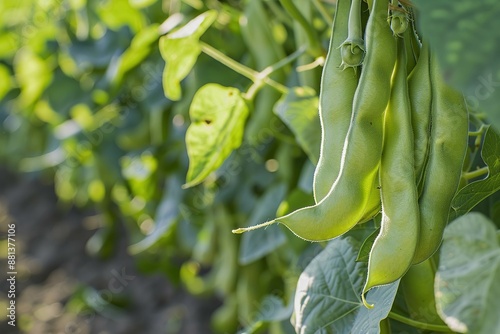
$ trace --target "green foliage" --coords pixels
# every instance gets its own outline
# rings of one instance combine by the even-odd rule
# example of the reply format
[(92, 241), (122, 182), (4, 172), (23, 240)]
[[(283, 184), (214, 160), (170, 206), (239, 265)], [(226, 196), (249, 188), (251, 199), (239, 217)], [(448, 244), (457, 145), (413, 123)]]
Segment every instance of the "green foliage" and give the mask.
[(452, 216), (457, 217), (465, 214), (483, 200), (500, 190), (500, 136), (491, 128), (487, 128), (481, 152), (481, 156), (488, 168), (488, 174), (485, 178), (470, 183), (464, 187), (456, 194), (452, 204)]
[(297, 333), (305, 334), (310, 333), (329, 333), (333, 332), (346, 333), (377, 333), (380, 321), (387, 317), (393, 303), (398, 286), (399, 281), (386, 286), (373, 289), (368, 295), (368, 301), (375, 304), (374, 309), (368, 309), (363, 306), (360, 297), (364, 282), (367, 268), (365, 263), (355, 261), (359, 248), (359, 243), (351, 238), (341, 238), (331, 241), (325, 249), (317, 256), (311, 262), (300, 276), (295, 297), (295, 328)]
[(199, 39), (216, 18), (218, 12), (210, 11), (200, 15), (191, 21), (182, 28), (160, 38), (160, 49), (163, 59), (167, 62), (163, 74), (163, 84), (165, 96), (172, 100), (179, 100), (181, 96), (181, 92), (180, 81), (186, 77), (191, 71), (201, 51), (201, 47), (199, 43)]
[(184, 187), (190, 187), (200, 183), (213, 171), (219, 167), (234, 149), (238, 148), (241, 144), (244, 126), (248, 113), (248, 107), (246, 102), (239, 90), (214, 84), (207, 84), (198, 90), (194, 97), (190, 107), (190, 114), (191, 123), (186, 134), (186, 144), (188, 155), (190, 159), (190, 166)]
[[(425, 330), (492, 333), (500, 326), (496, 313), (500, 292), (497, 287), (500, 214), (500, 136), (485, 121), (499, 125), (497, 84), (499, 80), (497, 6), (495, 2), (465, 0), (446, 2), (417, 1), (419, 29), (438, 56), (446, 80), (464, 91), (471, 110), (471, 138), (460, 188), (453, 201), (449, 224), (441, 247), (435, 297), (441, 319), (450, 327), (415, 315), (411, 302), (405, 301), (398, 282), (371, 290), (366, 296), (375, 309), (365, 309), (360, 299), (373, 242), (379, 232), (380, 217), (352, 229), (348, 234), (324, 244), (307, 243), (277, 224), (236, 237), (230, 230), (243, 226), (252, 226), (313, 204), (313, 174), (319, 158), (322, 132), (318, 113), (320, 77), (329, 41), (334, 7), (332, 1), (232, 1), (86, 0), (66, 1), (4, 0), (0, 2), (0, 162), (22, 172), (54, 180), (57, 196), (70, 205), (97, 207), (106, 221), (89, 242), (86, 251), (106, 257), (116, 250), (116, 223), (123, 220), (130, 240), (128, 249), (143, 272), (159, 273), (196, 295), (216, 295), (223, 303), (212, 316), (212, 330), (216, 333), (294, 333), (386, 333), (389, 323), (393, 333)], [(89, 309), (92, 291), (81, 291), (72, 302)], [(325, 101), (343, 101), (325, 91)], [(258, 16), (260, 21), (247, 21), (250, 14)], [(362, 12), (363, 26), (368, 13)]]
[(498, 330), (500, 323), (497, 311), (500, 307), (500, 300), (494, 297), (500, 295), (500, 290), (497, 283), (500, 279), (500, 245), (496, 232), (496, 227), (483, 215), (476, 213), (469, 213), (452, 222), (445, 231), (443, 244), (440, 254), (440, 262), (436, 277), (436, 283), (437, 307), (443, 319), (452, 330), (462, 333), (492, 333)]

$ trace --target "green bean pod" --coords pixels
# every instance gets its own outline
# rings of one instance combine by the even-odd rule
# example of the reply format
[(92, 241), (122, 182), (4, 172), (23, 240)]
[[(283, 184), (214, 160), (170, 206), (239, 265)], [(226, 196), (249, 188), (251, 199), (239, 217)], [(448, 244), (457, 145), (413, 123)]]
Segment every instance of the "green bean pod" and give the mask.
[(365, 54), (365, 46), (362, 33), (361, 12), (361, 0), (351, 0), (351, 5), (349, 13), (348, 30), (348, 35), (344, 42), (340, 45), (342, 60), (341, 68), (344, 69), (351, 67), (355, 69), (362, 64)]
[(432, 98), (432, 83), (430, 77), (430, 59), (428, 42), (424, 40), (420, 56), (414, 69), (410, 74), (408, 78), (408, 85), (412, 115), (412, 124), (414, 136), (414, 150), (415, 172), (417, 184), (421, 184), (424, 173), (424, 167), (427, 161), (429, 150), (429, 144), (431, 120)]
[(401, 280), (400, 287), (404, 297), (410, 317), (415, 320), (426, 323), (441, 325), (445, 325), (444, 323), (438, 314), (436, 307), (435, 292), (434, 294), (435, 267), (431, 257), (430, 259), (411, 267)]
[(415, 264), (425, 261), (439, 248), (448, 219), (451, 202), (457, 190), (460, 180), (464, 158), (467, 150), (468, 134), (468, 116), (467, 107), (463, 95), (445, 83), (436, 58), (431, 56), (430, 75), (432, 86), (432, 103), (430, 148), (427, 165), (425, 170), (424, 183), (420, 201), (421, 229), (417, 249), (414, 260)]
[(358, 75), (352, 71), (343, 71), (340, 67), (342, 60), (338, 47), (347, 37), (348, 31), (349, 0), (339, 0), (337, 6), (329, 48), (322, 74), (321, 81), (319, 112), (322, 134), (319, 159), (314, 174), (313, 191), (316, 204), (327, 195), (339, 173), (344, 143), (351, 121), (353, 101), (358, 81)]
[(392, 14), (390, 19), (390, 23), (391, 29), (396, 36), (400, 37), (408, 28), (409, 22), (408, 17), (406, 13), (398, 9), (392, 10)]
[(411, 41), (413, 33), (410, 31), (413, 29), (408, 29), (404, 32), (403, 37), (405, 41), (405, 45), (407, 58), (407, 73), (410, 74), (416, 65), (417, 59), (414, 54), (413, 49), (412, 43)]
[(322, 241), (331, 239), (343, 234), (348, 231), (358, 223), (365, 213), (370, 199), (371, 189), (377, 177), (382, 151), (383, 122), (384, 112), (388, 104), (390, 93), (391, 74), (394, 67), (396, 55), (396, 42), (388, 25), (386, 19), (381, 19), (379, 15), (387, 15), (388, 4), (386, 0), (375, 0), (366, 31), (367, 51), (364, 66), (354, 98), (352, 121), (345, 141), (339, 175), (326, 196), (314, 206), (305, 207), (282, 217), (254, 226), (233, 230), (235, 234), (267, 226), (276, 223), (281, 223), (298, 236), (309, 241)]
[(384, 144), (380, 168), (380, 194), (382, 202), (382, 219), (380, 232), (374, 242), (369, 256), (367, 280), (364, 287), (362, 296), (363, 302), (369, 308), (374, 306), (367, 304), (364, 297), (366, 292), (373, 287), (391, 283), (402, 277), (411, 266), (419, 235), (419, 216), (418, 193), (415, 181), (413, 146), (413, 133), (411, 123), (411, 112), (407, 86), (406, 53), (404, 40), (400, 38), (398, 42), (398, 56), (393, 76), (393, 85), (387, 110), (385, 115), (384, 134)]
[(381, 210), (380, 186), (379, 183), (379, 175), (377, 174), (370, 189), (370, 193), (364, 211), (364, 213), (358, 224), (361, 224), (367, 222), (375, 217)]

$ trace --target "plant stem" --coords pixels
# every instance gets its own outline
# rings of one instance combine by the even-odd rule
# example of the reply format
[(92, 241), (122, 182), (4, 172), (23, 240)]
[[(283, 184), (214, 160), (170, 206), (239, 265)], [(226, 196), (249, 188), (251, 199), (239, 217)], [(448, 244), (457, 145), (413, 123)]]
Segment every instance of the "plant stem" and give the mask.
[[(208, 55), (236, 72), (246, 77), (251, 80), (255, 84), (251, 86), (251, 90), (258, 91), (262, 85), (264, 83), (274, 88), (280, 92), (284, 94), (288, 92), (288, 88), (285, 86), (273, 80), (267, 76), (272, 73), (275, 69), (263, 75), (262, 72), (258, 72), (246, 66), (245, 66), (231, 58), (209, 45), (200, 41), (201, 50)], [(288, 57), (278, 62), (279, 63), (288, 59)], [(274, 65), (270, 66), (273, 67)]]
[(478, 137), (483, 135), (482, 134), (484, 133), (484, 127), (482, 126), (476, 131), (469, 131), (469, 136), (474, 136)]
[(299, 58), (306, 50), (306, 46), (301, 46), (301, 47), (291, 54), (277, 62), (263, 69), (259, 74), (261, 76), (267, 77), (274, 72), (280, 69)]
[(301, 25), (305, 32), (309, 42), (309, 50), (312, 56), (319, 57), (323, 55), (323, 50), (314, 30), (297, 8), (294, 3), (290, 0), (280, 0), (281, 4), (290, 15), (296, 21)]
[(246, 232), (254, 230), (271, 225), (277, 222), (274, 220), (270, 220), (270, 221), (256, 225), (244, 228), (240, 228), (232, 230), (232, 233), (236, 234), (240, 234)]
[(431, 324), (418, 321), (408, 318), (392, 311), (389, 313), (389, 317), (395, 320), (408, 325), (421, 329), (425, 330), (429, 330), (439, 332), (454, 333), (447, 327), (448, 326)]
[(246, 77), (252, 81), (257, 81), (258, 76), (258, 72), (250, 68), (245, 66), (231, 58), (226, 55), (218, 50), (209, 45), (205, 43), (200, 41), (201, 50), (206, 54), (223, 64), (234, 71)]
[(482, 176), (488, 173), (489, 169), (489, 168), (485, 166), (479, 169), (472, 171), (464, 173), (463, 176), (466, 180), (468, 180)]
[(288, 88), (285, 86), (275, 81), (268, 77), (264, 77), (262, 80), (264, 83), (272, 87), (281, 93), (284, 94), (288, 93)]

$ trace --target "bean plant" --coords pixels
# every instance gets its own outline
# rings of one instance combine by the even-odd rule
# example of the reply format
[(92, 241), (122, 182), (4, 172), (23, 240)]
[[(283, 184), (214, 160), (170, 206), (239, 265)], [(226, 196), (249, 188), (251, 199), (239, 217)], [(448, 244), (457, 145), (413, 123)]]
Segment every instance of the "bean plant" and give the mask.
[(116, 250), (118, 224), (126, 225), (128, 249), (141, 271), (164, 274), (172, 283), (196, 296), (215, 296), (221, 303), (211, 316), (209, 333), (473, 333), (500, 333), (500, 166), (500, 76), (498, 19), (500, 6), (495, 0), (438, 2), (427, 0), (107, 0), (2, 0), (0, 4), (0, 162), (20, 172), (53, 181), (58, 198), (69, 206), (97, 207), (105, 222), (87, 243), (87, 252), (105, 258)]

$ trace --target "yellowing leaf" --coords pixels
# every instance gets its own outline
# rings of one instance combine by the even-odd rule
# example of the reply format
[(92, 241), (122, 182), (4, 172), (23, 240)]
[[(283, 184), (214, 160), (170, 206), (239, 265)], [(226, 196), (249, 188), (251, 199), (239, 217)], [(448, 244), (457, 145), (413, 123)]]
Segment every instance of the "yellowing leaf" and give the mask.
[(186, 132), (186, 143), (189, 160), (189, 168), (184, 188), (190, 187), (200, 183), (213, 171), (217, 169), (231, 153), (235, 149), (241, 145), (244, 129), (245, 121), (248, 115), (248, 106), (238, 89), (210, 83), (200, 88), (194, 96), (190, 109), (191, 124)]

